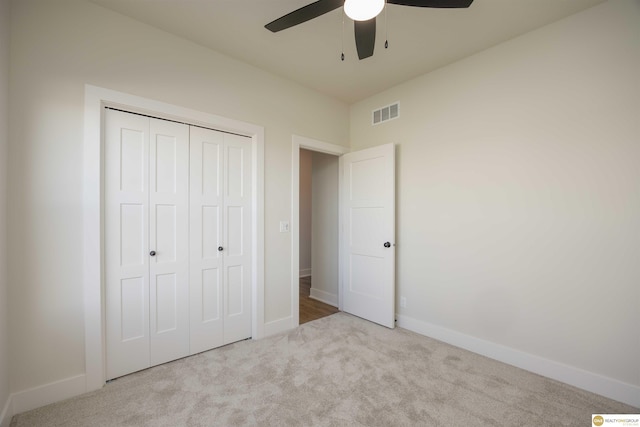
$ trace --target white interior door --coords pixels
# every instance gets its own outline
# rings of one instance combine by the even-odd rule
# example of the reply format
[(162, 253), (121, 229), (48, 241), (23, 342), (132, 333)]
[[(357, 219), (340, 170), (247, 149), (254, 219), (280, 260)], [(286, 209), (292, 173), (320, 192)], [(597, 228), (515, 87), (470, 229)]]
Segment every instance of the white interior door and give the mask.
[(224, 134), (203, 128), (192, 127), (190, 137), (191, 173), (190, 188), (190, 236), (190, 312), (191, 338), (190, 347), (191, 355), (223, 345), (223, 277), (222, 252), (217, 249), (222, 246), (223, 214), (223, 168)]
[(150, 210), (149, 220), (150, 238), (150, 361), (152, 366), (189, 355), (189, 126), (158, 119), (150, 119), (150, 167), (149, 204)]
[(342, 276), (342, 307), (344, 311), (390, 328), (395, 327), (395, 150), (393, 143), (343, 155), (341, 159), (342, 168), (341, 175), (342, 204), (341, 209), (343, 231), (341, 235)]
[(224, 253), (223, 291), (224, 295), (223, 311), (224, 315), (224, 340), (225, 344), (251, 337), (251, 281), (252, 273), (251, 269), (252, 241), (251, 218), (252, 213), (251, 174), (251, 138), (229, 134), (224, 134), (224, 159), (223, 164), (224, 212), (222, 249)]
[(107, 380), (148, 367), (150, 362), (149, 337), (149, 235), (148, 231), (149, 143), (149, 118), (111, 110), (107, 110), (105, 120), (105, 160), (107, 167), (105, 171), (105, 244), (106, 302)]

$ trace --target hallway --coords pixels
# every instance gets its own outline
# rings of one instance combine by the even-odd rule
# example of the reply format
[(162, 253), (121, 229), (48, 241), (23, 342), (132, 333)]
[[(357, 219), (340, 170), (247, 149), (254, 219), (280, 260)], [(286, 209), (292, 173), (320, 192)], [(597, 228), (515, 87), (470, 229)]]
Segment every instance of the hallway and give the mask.
[(311, 276), (300, 278), (299, 295), (299, 324), (303, 324), (307, 322), (315, 320), (339, 312), (337, 308), (330, 305), (311, 298), (310, 299)]

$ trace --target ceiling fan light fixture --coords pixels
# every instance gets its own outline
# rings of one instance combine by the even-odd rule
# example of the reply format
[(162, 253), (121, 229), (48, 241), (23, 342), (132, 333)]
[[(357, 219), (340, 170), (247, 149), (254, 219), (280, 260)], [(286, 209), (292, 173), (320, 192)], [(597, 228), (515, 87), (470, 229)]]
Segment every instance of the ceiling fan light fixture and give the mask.
[(375, 18), (383, 9), (385, 4), (385, 0), (346, 0), (344, 4), (344, 11), (348, 17), (355, 21), (366, 21)]

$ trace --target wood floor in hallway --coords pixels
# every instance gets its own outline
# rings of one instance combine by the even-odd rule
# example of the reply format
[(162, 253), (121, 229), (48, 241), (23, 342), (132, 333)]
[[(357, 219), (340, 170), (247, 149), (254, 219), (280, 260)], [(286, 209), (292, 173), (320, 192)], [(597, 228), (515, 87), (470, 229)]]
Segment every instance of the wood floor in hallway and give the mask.
[(311, 298), (310, 299), (311, 277), (300, 278), (299, 291), (299, 324), (301, 324), (327, 316), (339, 312), (337, 308), (330, 305)]

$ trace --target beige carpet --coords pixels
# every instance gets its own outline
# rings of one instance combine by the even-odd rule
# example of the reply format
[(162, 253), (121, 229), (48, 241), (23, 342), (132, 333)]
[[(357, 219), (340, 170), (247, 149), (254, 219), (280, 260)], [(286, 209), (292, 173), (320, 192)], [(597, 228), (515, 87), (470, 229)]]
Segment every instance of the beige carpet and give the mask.
[(246, 425), (275, 426), (533, 426), (591, 425), (591, 413), (637, 413), (638, 409), (565, 385), (401, 329), (390, 330), (343, 313), (339, 313), (304, 325), (288, 333), (257, 341), (244, 341), (127, 376), (110, 383), (101, 390), (15, 416), (11, 425), (15, 427), (29, 426), (223, 426)]

